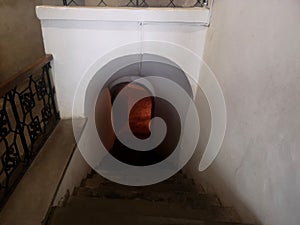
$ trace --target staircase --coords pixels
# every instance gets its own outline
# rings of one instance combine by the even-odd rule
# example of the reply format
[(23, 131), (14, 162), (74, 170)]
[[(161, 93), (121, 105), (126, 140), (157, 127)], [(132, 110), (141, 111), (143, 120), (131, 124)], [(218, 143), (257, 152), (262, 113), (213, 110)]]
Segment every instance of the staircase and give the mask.
[(103, 178), (96, 173), (92, 173), (82, 183), (80, 187), (76, 188), (73, 194), (61, 207), (53, 208), (52, 212), (47, 222), (48, 225), (97, 225), (101, 224), (106, 225), (186, 225), (241, 225), (240, 221), (238, 216), (232, 208), (223, 207), (218, 199), (215, 195), (204, 193), (203, 189), (197, 189), (192, 180), (185, 177), (183, 173), (179, 173), (167, 180), (161, 183), (144, 187), (131, 187), (113, 183)]

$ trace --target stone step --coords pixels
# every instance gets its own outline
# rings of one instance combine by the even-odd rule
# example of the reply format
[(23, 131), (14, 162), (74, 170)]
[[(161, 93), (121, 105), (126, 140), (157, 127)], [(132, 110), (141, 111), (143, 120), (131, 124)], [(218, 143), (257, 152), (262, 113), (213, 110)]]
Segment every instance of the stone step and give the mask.
[(97, 225), (101, 224), (106, 225), (244, 225), (240, 223), (215, 222), (196, 220), (190, 219), (186, 219), (167, 217), (145, 216), (133, 215), (135, 216), (129, 215), (122, 215), (113, 213), (107, 213), (99, 211), (95, 214), (94, 212), (87, 212), (75, 211), (68, 209), (59, 209), (61, 210), (56, 210), (53, 216), (51, 221), (51, 225)]
[(149, 191), (166, 192), (175, 191), (190, 192), (199, 193), (199, 189), (194, 185), (189, 184), (191, 183), (183, 183), (163, 182), (147, 186), (138, 187), (132, 186), (128, 186), (115, 183), (107, 181), (104, 181), (100, 178), (92, 177), (94, 178), (89, 178), (84, 181), (83, 182), (81, 186), (82, 187), (93, 189), (101, 188), (112, 189), (110, 190), (117, 189), (118, 189), (131, 192), (132, 191)]
[(98, 198), (117, 199), (124, 199), (141, 200), (156, 201), (160, 202), (162, 201), (170, 203), (175, 202), (179, 202), (188, 206), (192, 208), (201, 208), (209, 206), (221, 206), (219, 199), (215, 195), (209, 194), (197, 193), (193, 193), (178, 191), (157, 192), (150, 190), (146, 191), (138, 190), (134, 190), (130, 191), (121, 189), (114, 189), (102, 187), (95, 189), (81, 187), (76, 189), (74, 195), (78, 196)]
[[(106, 185), (112, 183), (110, 184), (114, 184), (114, 183), (108, 180), (97, 174), (92, 174), (83, 182), (82, 186), (88, 187), (91, 188), (96, 188), (103, 184)], [(191, 179), (186, 178), (182, 173), (178, 173), (172, 177), (160, 183), (169, 184), (173, 184), (191, 186), (195, 186), (193, 180)], [(200, 191), (204, 191), (205, 190), (201, 187), (197, 187)]]
[[(83, 186), (94, 188), (96, 188), (100, 185), (103, 184), (112, 183), (112, 182), (103, 177), (98, 174), (94, 172), (93, 173), (89, 175), (85, 181), (83, 182)], [(166, 183), (179, 184), (195, 186), (194, 181), (191, 179), (186, 177), (182, 172), (178, 172), (178, 173), (166, 180), (161, 183)], [(204, 192), (204, 190), (201, 186), (197, 186), (197, 189), (202, 192)]]
[(73, 211), (74, 215), (80, 214), (80, 216), (84, 216), (91, 212), (95, 216), (99, 213), (105, 213), (113, 215), (133, 216), (137, 215), (142, 216), (149, 216), (162, 217), (184, 219), (189, 219), (205, 221), (226, 222), (239, 222), (238, 217), (234, 211), (230, 208), (218, 207), (210, 207), (203, 209), (195, 209), (187, 208), (185, 205), (172, 203), (172, 204), (164, 202), (153, 202), (142, 200), (124, 200), (104, 199), (81, 197), (77, 197), (73, 196), (69, 201), (66, 207), (56, 209), (56, 211), (66, 211), (70, 210)]

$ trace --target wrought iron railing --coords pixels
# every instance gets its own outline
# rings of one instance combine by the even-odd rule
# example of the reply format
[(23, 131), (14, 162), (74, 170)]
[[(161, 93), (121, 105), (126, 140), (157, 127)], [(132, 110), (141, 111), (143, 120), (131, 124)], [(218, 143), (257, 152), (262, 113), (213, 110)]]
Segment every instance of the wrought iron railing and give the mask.
[(11, 191), (34, 158), (43, 144), (46, 140), (57, 123), (59, 119), (59, 114), (57, 110), (55, 96), (55, 91), (50, 73), (50, 62), (52, 59), (52, 55), (45, 55), (33, 64), (17, 74), (9, 80), (0, 84), (0, 175), (0, 205), (2, 205)]
[[(100, 6), (104, 7), (106, 6), (131, 7), (204, 7), (208, 5), (208, 0), (85, 0), (85, 5), (94, 6)], [(81, 0), (63, 0), (63, 5), (68, 6), (78, 6), (83, 4)]]

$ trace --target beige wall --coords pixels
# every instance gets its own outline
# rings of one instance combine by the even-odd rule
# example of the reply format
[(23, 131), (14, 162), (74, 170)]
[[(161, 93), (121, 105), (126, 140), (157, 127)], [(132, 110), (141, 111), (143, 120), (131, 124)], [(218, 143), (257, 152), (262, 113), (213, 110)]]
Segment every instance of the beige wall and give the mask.
[(300, 174), (300, 71), (300, 0), (289, 0), (283, 1), (273, 0), (254, 2), (243, 0), (216, 0), (214, 5), (211, 26), (208, 33), (204, 58), (217, 77), (224, 92), (228, 114), (228, 124), (225, 138), (221, 151), (213, 165), (206, 172), (198, 173), (197, 168), (201, 157), (200, 151), (195, 156), (190, 165), (190, 170), (198, 181), (204, 183), (207, 188), (217, 191), (219, 196), (229, 205), (234, 205), (244, 217), (251, 221), (250, 213), (261, 223), (267, 225), (298, 225), (300, 221)]
[(36, 59), (44, 54), (43, 44), (42, 40), (40, 24), (35, 14), (35, 6), (39, 2), (34, 0), (0, 0), (0, 81), (3, 81), (27, 65), (35, 61)]

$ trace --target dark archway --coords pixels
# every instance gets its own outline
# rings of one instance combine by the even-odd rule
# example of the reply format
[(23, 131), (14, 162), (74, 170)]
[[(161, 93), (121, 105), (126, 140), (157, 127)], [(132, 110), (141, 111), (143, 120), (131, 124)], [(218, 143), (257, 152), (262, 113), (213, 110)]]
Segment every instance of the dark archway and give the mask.
[[(185, 74), (180, 68), (170, 61), (159, 56), (149, 55), (156, 60), (147, 61), (140, 63), (133, 63), (122, 68), (109, 77), (98, 96), (95, 111), (95, 117), (96, 127), (100, 138), (106, 149), (114, 158), (127, 164), (138, 166), (143, 166), (152, 165), (162, 161), (168, 157), (173, 152), (177, 145), (180, 138), (181, 127), (179, 115), (174, 107), (170, 103), (163, 99), (156, 97), (151, 97), (143, 99), (136, 103), (130, 111), (129, 122), (130, 126), (130, 130), (137, 138), (144, 139), (148, 138), (151, 134), (149, 128), (151, 124), (151, 118), (158, 117), (165, 121), (167, 129), (167, 133), (163, 141), (154, 149), (147, 151), (138, 151), (125, 146), (117, 139), (112, 126), (111, 109), (114, 99), (117, 95), (126, 85), (131, 85), (132, 90), (141, 91), (145, 91), (151, 94), (150, 91), (141, 86), (132, 86), (134, 80), (137, 79), (150, 76), (157, 76), (172, 80), (182, 87), (191, 97), (193, 96), (190, 84)], [(108, 68), (114, 68), (114, 60), (105, 66), (107, 72), (109, 72)], [(122, 56), (121, 58), (115, 60), (124, 60)], [(170, 95), (174, 95), (170, 89)], [(128, 99), (123, 100), (128, 102)]]

